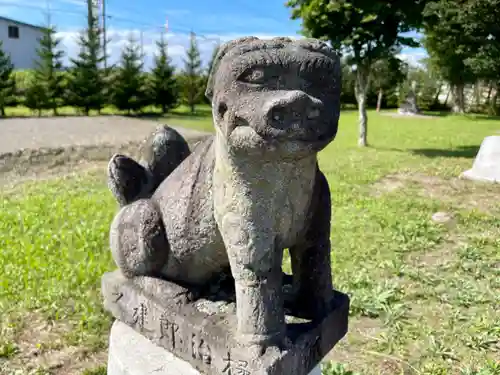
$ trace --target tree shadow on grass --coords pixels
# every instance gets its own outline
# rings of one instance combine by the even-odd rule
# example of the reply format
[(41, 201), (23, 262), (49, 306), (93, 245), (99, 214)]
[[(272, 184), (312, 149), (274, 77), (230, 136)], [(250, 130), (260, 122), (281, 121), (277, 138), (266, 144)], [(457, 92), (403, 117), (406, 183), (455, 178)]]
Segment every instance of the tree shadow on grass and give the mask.
[(451, 149), (434, 149), (430, 148), (422, 149), (414, 149), (408, 150), (414, 154), (424, 156), (431, 158), (439, 157), (462, 158), (475, 158), (480, 147), (481, 146), (475, 145), (468, 145), (466, 146), (461, 146)]
[(422, 111), (422, 114), (427, 116), (434, 117), (447, 117), (454, 114), (450, 111)]

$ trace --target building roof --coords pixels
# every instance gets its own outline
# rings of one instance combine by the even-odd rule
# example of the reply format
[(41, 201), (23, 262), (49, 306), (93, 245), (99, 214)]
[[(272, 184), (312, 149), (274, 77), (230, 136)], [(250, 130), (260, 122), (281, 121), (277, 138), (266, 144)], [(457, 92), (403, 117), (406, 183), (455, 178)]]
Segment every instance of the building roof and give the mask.
[(20, 21), (15, 20), (7, 17), (1, 16), (0, 15), (0, 20), (3, 20), (8, 22), (17, 24), (23, 26), (34, 28), (40, 30), (45, 30), (45, 27), (40, 26), (27, 23)]

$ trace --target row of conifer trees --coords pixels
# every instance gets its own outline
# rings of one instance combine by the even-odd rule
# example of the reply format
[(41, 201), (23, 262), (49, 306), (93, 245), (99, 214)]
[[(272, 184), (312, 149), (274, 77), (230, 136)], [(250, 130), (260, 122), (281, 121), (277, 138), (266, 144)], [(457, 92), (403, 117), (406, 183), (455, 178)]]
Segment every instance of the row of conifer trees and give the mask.
[(111, 106), (120, 111), (136, 113), (153, 106), (165, 113), (180, 104), (187, 104), (194, 113), (196, 104), (204, 102), (204, 92), (209, 68), (203, 69), (196, 37), (192, 34), (181, 71), (176, 72), (169, 56), (167, 42), (163, 37), (158, 41), (152, 69), (146, 73), (144, 66), (144, 58), (136, 41), (131, 36), (123, 50), (118, 64), (104, 68), (105, 59), (101, 43), (102, 37), (96, 20), (90, 16), (89, 27), (78, 36), (79, 55), (70, 59), (70, 67), (63, 67), (64, 53), (61, 48), (56, 29), (52, 26), (45, 29), (44, 36), (39, 40), (38, 56), (35, 69), (29, 72), (15, 72), (9, 55), (4, 52), (0, 41), (0, 112), (5, 117), (5, 108), (9, 106), (23, 105), (40, 114), (46, 109), (57, 115), (58, 109), (63, 106), (72, 106), (84, 115), (92, 111), (101, 111), (104, 107)]

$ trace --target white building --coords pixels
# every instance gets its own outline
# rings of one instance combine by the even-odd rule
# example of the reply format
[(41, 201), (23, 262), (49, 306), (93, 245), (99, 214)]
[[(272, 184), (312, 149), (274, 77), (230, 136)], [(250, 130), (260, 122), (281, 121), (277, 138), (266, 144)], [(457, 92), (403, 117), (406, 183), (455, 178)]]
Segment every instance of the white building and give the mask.
[(16, 70), (30, 69), (34, 68), (35, 62), (38, 58), (36, 50), (37, 50), (39, 44), (39, 40), (43, 35), (44, 28), (14, 20), (0, 16), (0, 39), (3, 43), (2, 49), (11, 56), (11, 60)]

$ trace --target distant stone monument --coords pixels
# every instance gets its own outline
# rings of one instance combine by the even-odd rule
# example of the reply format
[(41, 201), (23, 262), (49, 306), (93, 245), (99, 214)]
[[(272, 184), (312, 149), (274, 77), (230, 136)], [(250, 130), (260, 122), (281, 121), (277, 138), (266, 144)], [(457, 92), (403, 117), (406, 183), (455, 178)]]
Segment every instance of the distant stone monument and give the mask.
[(500, 183), (500, 136), (488, 136), (483, 141), (471, 169), (462, 173), (462, 177), (467, 179), (487, 182)]
[[(318, 166), (317, 156), (336, 136), (340, 111), (340, 65), (338, 56), (324, 43), (314, 39), (293, 40), (286, 38), (264, 40), (248, 36), (222, 45), (215, 59), (206, 93), (212, 104), (216, 134), (189, 151), (181, 137), (168, 127), (159, 128), (147, 144), (151, 151), (139, 163), (124, 155), (114, 155), (109, 164), (109, 186), (121, 207), (111, 224), (110, 245), (113, 257), (119, 269), (103, 275), (102, 288), (105, 308), (117, 319), (111, 331), (108, 370), (109, 375), (159, 374), (304, 375), (318, 370), (318, 364), (347, 332), (349, 298), (332, 287), (330, 250), (331, 204), (328, 182)], [(287, 248), (290, 252), (293, 276), (282, 273), (283, 250)]]
[(416, 89), (416, 81), (412, 81), (412, 86), (405, 99), (405, 100), (400, 106), (398, 110), (398, 113), (404, 115), (415, 115), (420, 113), (420, 109), (418, 108), (416, 94), (415, 95)]

